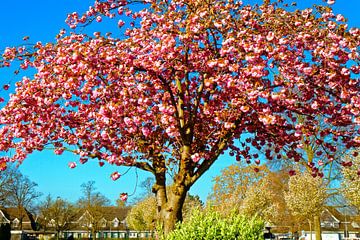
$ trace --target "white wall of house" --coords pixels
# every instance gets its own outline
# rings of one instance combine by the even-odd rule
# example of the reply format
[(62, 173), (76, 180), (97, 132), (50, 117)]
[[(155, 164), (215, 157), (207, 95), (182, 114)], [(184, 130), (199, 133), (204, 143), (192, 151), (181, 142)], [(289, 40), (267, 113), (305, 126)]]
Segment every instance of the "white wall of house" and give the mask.
[[(349, 234), (349, 238), (344, 238), (344, 234), (342, 233), (322, 233), (322, 240), (343, 240), (347, 239), (350, 240), (360, 240), (360, 238), (357, 238), (354, 232)], [(310, 240), (312, 234), (312, 239), (315, 239), (315, 233), (309, 234), (311, 233), (306, 233), (306, 237), (305, 240)]]

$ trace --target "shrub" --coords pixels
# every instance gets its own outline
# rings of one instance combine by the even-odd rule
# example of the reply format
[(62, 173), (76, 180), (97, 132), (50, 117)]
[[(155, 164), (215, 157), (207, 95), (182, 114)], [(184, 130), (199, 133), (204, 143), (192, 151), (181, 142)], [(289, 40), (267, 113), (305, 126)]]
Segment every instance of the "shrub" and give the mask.
[(202, 212), (195, 210), (189, 220), (181, 224), (178, 224), (175, 230), (168, 235), (165, 239), (168, 240), (185, 240), (189, 239), (194, 240), (213, 240), (217, 239), (226, 240), (255, 240), (264, 239), (263, 236), (264, 222), (256, 216), (248, 217), (233, 212), (224, 219), (219, 213), (212, 211)]

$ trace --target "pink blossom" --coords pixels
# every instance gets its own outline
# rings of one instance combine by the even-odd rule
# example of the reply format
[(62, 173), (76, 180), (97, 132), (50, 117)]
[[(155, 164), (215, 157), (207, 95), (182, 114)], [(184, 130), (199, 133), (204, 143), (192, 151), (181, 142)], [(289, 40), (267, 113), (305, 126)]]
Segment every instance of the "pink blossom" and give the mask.
[(269, 32), (266, 37), (267, 41), (271, 42), (274, 38), (275, 36), (274, 32)]
[(120, 175), (117, 171), (115, 173), (114, 171), (111, 175), (111, 179), (114, 181), (120, 178), (121, 177), (121, 173)]
[(304, 74), (309, 75), (313, 72), (313, 71), (312, 67), (305, 67), (307, 68), (303, 68), (303, 70)]
[(121, 193), (119, 197), (121, 201), (125, 201), (123, 202), (127, 201), (128, 197), (128, 194), (126, 193)]
[(147, 137), (151, 134), (151, 129), (148, 127), (144, 127), (141, 129), (144, 136)]
[(83, 158), (83, 157), (79, 159), (79, 162), (82, 164), (86, 163), (88, 160), (87, 158)]
[(123, 20), (119, 20), (118, 23), (118, 27), (121, 27), (125, 25), (125, 22)]
[(341, 73), (341, 74), (346, 76), (350, 75), (350, 70), (346, 68), (342, 68)]
[(55, 154), (60, 155), (64, 152), (65, 148), (63, 147), (58, 147), (60, 148), (56, 148), (54, 151)]
[(196, 154), (191, 155), (191, 159), (194, 160), (192, 161), (196, 163), (200, 161), (201, 157), (200, 157), (199, 153), (194, 153)]
[(74, 162), (69, 162), (68, 164), (69, 168), (73, 169), (74, 168), (78, 165)]
[(332, 21), (331, 20), (328, 24), (328, 28), (331, 29), (335, 29), (336, 27), (336, 23)]
[(102, 21), (102, 17), (101, 16), (97, 16), (96, 19), (97, 22), (101, 22)]
[(345, 19), (343, 15), (339, 14), (337, 14), (336, 17), (336, 21), (341, 21), (341, 22), (345, 21)]
[(335, 3), (335, 0), (327, 0), (327, 4), (331, 5)]

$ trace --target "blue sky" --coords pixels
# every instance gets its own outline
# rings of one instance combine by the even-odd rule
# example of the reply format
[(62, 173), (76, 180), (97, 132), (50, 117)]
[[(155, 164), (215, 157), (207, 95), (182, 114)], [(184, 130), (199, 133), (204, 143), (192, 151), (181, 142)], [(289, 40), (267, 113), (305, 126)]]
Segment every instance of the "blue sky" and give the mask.
[[(50, 194), (54, 197), (60, 196), (71, 201), (76, 201), (81, 195), (80, 185), (90, 180), (94, 180), (99, 191), (105, 195), (114, 202), (122, 191), (132, 193), (135, 186), (135, 171), (133, 170), (115, 182), (110, 179), (110, 174), (114, 171), (124, 172), (126, 169), (106, 165), (101, 168), (94, 162), (90, 162), (73, 169), (69, 169), (67, 165), (68, 161), (76, 161), (77, 157), (70, 154), (66, 154), (59, 156), (55, 155), (51, 152), (43, 152), (41, 153), (35, 153), (28, 157), (20, 167), (21, 172), (28, 176), (32, 180), (38, 184), (38, 190), (44, 193), (44, 195)], [(2, 50), (7, 46), (16, 46), (22, 43), (23, 36), (30, 36), (30, 43), (38, 41), (46, 42), (53, 41), (55, 36), (61, 28), (66, 28), (65, 19), (67, 14), (76, 11), (81, 13), (87, 10), (88, 7), (94, 0), (33, 0), (29, 1), (22, 0), (18, 1), (2, 1), (0, 8), (0, 50)], [(219, 174), (221, 169), (236, 161), (229, 157), (223, 156), (192, 188), (190, 192), (199, 195), (204, 201), (211, 189), (212, 184), (211, 178)], [(360, 9), (360, 0), (337, 0), (337, 3), (333, 6), (335, 13), (342, 13), (349, 21), (349, 26), (360, 26), (360, 17), (358, 13)], [(0, 81), (5, 83), (14, 78), (12, 74), (0, 70)], [(315, 3), (320, 3), (322, 0), (302, 0), (300, 7), (305, 5), (310, 6)], [(140, 182), (150, 175), (138, 170)], [(255, 2), (251, 0), (244, 0), (245, 3)], [(98, 29), (99, 32), (104, 29)]]

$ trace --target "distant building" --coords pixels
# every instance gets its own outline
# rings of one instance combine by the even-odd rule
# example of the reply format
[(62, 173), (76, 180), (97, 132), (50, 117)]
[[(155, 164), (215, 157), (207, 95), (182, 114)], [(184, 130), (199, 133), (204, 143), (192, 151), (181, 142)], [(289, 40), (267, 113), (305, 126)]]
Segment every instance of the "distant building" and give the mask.
[[(143, 232), (129, 230), (126, 223), (125, 219), (127, 215), (129, 208), (122, 208), (111, 206), (107, 207), (101, 207), (100, 211), (102, 215), (97, 217), (96, 238), (146, 238), (151, 237), (153, 233), (149, 231), (141, 231)], [(64, 231), (63, 230), (59, 237), (66, 238), (72, 235), (75, 239), (80, 238), (91, 238), (92, 236), (91, 230), (92, 230), (93, 217), (89, 211), (85, 210), (83, 211), (79, 211), (78, 215), (73, 222), (71, 222), (69, 229)], [(48, 232), (39, 233), (39, 235), (45, 239), (49, 238), (54, 236), (54, 229), (52, 229), (51, 224), (47, 226)], [(55, 222), (55, 219), (53, 219), (48, 222)]]
[[(360, 240), (360, 216), (344, 212), (340, 212), (338, 208), (327, 206), (323, 211), (320, 218), (321, 223), (322, 237), (323, 240), (341, 240), (345, 239)], [(315, 239), (315, 234), (314, 229), (310, 229), (310, 225), (305, 223), (295, 227), (298, 229), (297, 234), (299, 235), (299, 239), (306, 240), (310, 240), (312, 235), (312, 239)], [(295, 226), (272, 226), (272, 231), (277, 233), (277, 239), (289, 239), (290, 234), (286, 234), (286, 228), (288, 231)], [(285, 234), (279, 234), (280, 232)]]
[(20, 207), (21, 208), (0, 208), (0, 224), (3, 225), (9, 225), (11, 230), (11, 239), (13, 240), (20, 239), (24, 235), (32, 235), (36, 232), (36, 228), (37, 226), (34, 218), (32, 214), (24, 208)]

